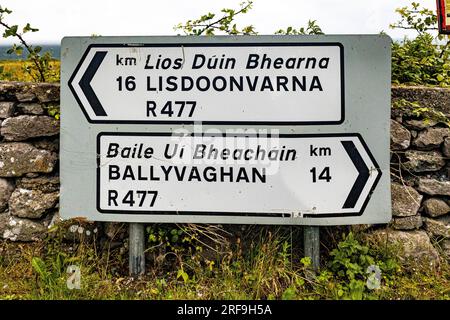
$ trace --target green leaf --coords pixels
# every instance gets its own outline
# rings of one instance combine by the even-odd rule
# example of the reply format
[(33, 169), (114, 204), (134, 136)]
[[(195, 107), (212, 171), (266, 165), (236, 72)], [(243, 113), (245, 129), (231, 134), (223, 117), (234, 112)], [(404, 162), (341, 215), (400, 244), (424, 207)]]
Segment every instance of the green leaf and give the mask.
[(18, 27), (17, 25), (14, 25), (4, 31), (3, 36), (5, 38), (7, 38), (11, 36), (15, 36), (17, 35), (17, 31)]
[(179, 279), (181, 277), (185, 283), (187, 283), (189, 279), (189, 275), (185, 272), (184, 271), (183, 269), (179, 269), (177, 273), (177, 279)]
[(0, 13), (2, 13), (11, 14), (12, 12), (12, 11), (5, 7), (6, 8), (2, 8), (0, 5)]
[(16, 55), (21, 56), (23, 52), (23, 47), (19, 46), (17, 47), (16, 47), (15, 51)]
[(291, 300), (295, 299), (296, 295), (296, 291), (295, 287), (288, 287), (283, 293), (281, 298), (283, 299), (281, 300)]
[(47, 276), (48, 274), (47, 270), (46, 269), (45, 262), (41, 259), (38, 257), (33, 257), (31, 262), (32, 266), (36, 273), (37, 273), (43, 278)]

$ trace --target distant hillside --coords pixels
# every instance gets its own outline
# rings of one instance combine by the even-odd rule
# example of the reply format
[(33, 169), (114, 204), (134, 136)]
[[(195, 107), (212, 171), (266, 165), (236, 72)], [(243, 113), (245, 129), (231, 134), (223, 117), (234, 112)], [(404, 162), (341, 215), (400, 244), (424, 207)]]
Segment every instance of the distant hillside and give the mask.
[[(11, 48), (11, 46), (0, 46), (0, 60), (15, 60), (26, 59), (27, 53), (24, 49), (22, 56), (18, 56), (14, 54), (7, 54), (7, 50)], [(51, 52), (53, 57), (58, 60), (60, 60), (60, 45), (56, 44), (54, 45), (40, 45), (42, 48), (42, 52), (49, 51)]]

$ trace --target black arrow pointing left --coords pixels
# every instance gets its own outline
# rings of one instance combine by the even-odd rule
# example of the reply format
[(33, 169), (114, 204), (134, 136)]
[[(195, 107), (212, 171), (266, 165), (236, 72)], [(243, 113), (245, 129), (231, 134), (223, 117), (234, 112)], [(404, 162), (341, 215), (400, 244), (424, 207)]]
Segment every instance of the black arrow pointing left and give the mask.
[(369, 169), (365, 163), (355, 145), (352, 141), (341, 141), (344, 148), (348, 154), (359, 174), (342, 208), (345, 209), (354, 208), (369, 178), (370, 174)]
[(97, 51), (94, 56), (87, 68), (80, 81), (79, 85), (81, 89), (85, 95), (96, 116), (108, 116), (95, 93), (90, 83), (92, 80), (100, 65), (104, 59), (108, 51)]

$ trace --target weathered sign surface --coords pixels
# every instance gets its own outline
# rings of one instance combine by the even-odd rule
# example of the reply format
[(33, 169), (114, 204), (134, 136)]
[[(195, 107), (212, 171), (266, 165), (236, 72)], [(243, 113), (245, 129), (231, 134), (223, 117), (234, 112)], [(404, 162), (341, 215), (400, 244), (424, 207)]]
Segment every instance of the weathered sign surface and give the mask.
[(64, 218), (79, 217), (102, 221), (156, 222), (244, 223), (326, 225), (388, 222), (391, 216), (389, 179), (390, 69), (390, 39), (384, 35), (367, 36), (154, 37), (82, 37), (66, 38), (62, 41), (61, 213)]

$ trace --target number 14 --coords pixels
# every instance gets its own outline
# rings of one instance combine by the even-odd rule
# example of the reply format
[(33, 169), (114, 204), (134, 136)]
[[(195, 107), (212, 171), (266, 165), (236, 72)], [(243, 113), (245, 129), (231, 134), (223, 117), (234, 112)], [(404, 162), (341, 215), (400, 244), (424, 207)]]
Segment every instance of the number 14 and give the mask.
[(326, 182), (330, 182), (331, 178), (330, 173), (330, 167), (325, 167), (321, 172), (317, 178), (317, 171), (316, 167), (313, 167), (310, 171), (312, 175), (312, 182), (315, 183), (319, 180), (325, 180)]

